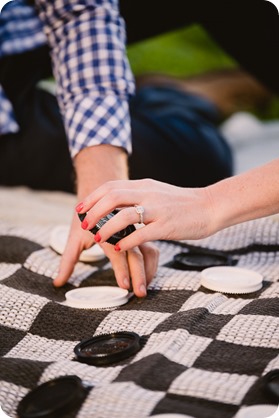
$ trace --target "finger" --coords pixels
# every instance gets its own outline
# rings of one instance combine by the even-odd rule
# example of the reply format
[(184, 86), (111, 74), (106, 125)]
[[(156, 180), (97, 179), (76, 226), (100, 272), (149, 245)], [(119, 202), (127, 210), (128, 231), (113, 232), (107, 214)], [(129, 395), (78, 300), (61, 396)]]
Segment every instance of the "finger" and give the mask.
[(73, 272), (76, 264), (79, 260), (79, 257), (81, 253), (85, 248), (89, 248), (94, 243), (93, 235), (87, 231), (81, 231), (78, 219), (74, 216), (69, 236), (66, 245), (65, 249), (61, 258), (58, 275), (53, 282), (54, 286), (60, 287), (64, 285), (68, 280)]
[(58, 275), (54, 280), (53, 282), (54, 286), (59, 287), (63, 286), (68, 280), (73, 272), (75, 265), (78, 261), (81, 252), (79, 248), (73, 241), (74, 240), (69, 240), (67, 244), (64, 252), (61, 259), (59, 269)]
[[(86, 229), (90, 229), (95, 226), (98, 221), (116, 208), (122, 207), (132, 207), (136, 204), (141, 201), (141, 193), (137, 191), (132, 191), (130, 194), (122, 190), (117, 190), (105, 196), (98, 201), (93, 207), (91, 206), (85, 205), (83, 211), (87, 212), (86, 219)], [(138, 215), (133, 217), (137, 222)]]
[[(109, 238), (113, 235), (124, 229), (129, 225), (138, 223), (141, 220), (139, 216), (134, 207), (127, 207), (129, 208), (122, 209), (115, 215), (105, 222), (99, 230), (97, 239), (99, 243), (105, 242)], [(148, 217), (144, 215), (144, 222), (145, 218), (148, 223)]]
[(157, 271), (159, 259), (159, 249), (153, 244), (149, 243), (145, 243), (139, 246), (144, 258), (145, 270), (147, 285), (151, 282), (155, 275)]
[[(122, 190), (125, 196), (129, 196), (130, 191), (135, 191), (143, 187), (143, 180), (118, 180), (114, 181), (109, 181), (102, 185), (93, 192), (83, 199), (84, 200), (76, 205), (76, 212), (83, 213), (87, 211), (100, 200), (105, 197), (112, 195), (115, 191), (117, 192)], [(129, 190), (129, 193), (126, 192)]]
[(141, 297), (146, 296), (146, 279), (144, 259), (143, 255), (139, 248), (133, 248), (127, 252), (127, 257), (130, 275), (132, 282), (133, 290), (136, 296)]
[(119, 252), (126, 251), (134, 247), (140, 246), (142, 244), (149, 241), (153, 241), (161, 239), (161, 235), (162, 227), (153, 222), (140, 228), (118, 242), (114, 247), (115, 251)]
[(120, 288), (129, 289), (130, 287), (130, 275), (127, 258), (126, 252), (120, 253), (120, 254), (115, 252), (113, 248), (114, 247), (109, 244), (104, 244), (100, 246), (104, 249), (104, 250), (107, 257), (109, 258), (113, 268), (116, 280)]

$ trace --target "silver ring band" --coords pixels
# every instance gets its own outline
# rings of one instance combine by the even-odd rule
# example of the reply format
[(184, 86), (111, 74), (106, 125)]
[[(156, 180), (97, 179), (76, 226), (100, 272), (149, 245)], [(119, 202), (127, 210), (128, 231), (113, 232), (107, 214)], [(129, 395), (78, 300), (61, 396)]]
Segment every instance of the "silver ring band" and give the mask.
[(143, 222), (143, 218), (144, 210), (143, 206), (138, 205), (134, 205), (136, 211), (139, 216), (139, 222), (137, 223), (142, 224)]

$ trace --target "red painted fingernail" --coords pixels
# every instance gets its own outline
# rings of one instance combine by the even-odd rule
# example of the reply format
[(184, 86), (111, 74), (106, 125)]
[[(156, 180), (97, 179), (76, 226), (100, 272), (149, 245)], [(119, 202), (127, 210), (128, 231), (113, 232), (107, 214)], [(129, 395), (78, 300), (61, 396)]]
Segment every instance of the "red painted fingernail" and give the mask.
[(117, 243), (114, 247), (114, 250), (118, 252), (121, 251), (120, 245), (118, 244)]
[(101, 237), (99, 233), (100, 232), (97, 232), (94, 238), (95, 242), (100, 242), (101, 241)]
[(81, 203), (77, 205), (75, 209), (77, 211), (75, 212), (79, 212), (77, 213), (81, 212), (84, 206), (83, 203)]
[(81, 226), (83, 229), (87, 229), (88, 225), (88, 224), (87, 220), (83, 220), (81, 224)]

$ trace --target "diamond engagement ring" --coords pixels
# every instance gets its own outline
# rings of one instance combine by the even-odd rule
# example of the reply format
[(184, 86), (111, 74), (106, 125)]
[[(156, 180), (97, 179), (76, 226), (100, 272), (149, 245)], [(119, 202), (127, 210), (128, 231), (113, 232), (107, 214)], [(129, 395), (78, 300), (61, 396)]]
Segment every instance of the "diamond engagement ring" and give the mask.
[(143, 206), (135, 205), (134, 206), (136, 211), (139, 216), (139, 224), (142, 224), (143, 222), (143, 218), (144, 210)]

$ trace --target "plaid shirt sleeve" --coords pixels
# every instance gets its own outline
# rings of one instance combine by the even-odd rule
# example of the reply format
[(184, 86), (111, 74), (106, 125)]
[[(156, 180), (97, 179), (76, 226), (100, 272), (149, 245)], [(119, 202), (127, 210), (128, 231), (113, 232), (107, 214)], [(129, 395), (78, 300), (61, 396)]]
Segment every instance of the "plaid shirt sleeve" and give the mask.
[(46, 38), (43, 32), (42, 25), (34, 9), (23, 0), (14, 0), (5, 5), (0, 15), (0, 58), (4, 56), (17, 54), (40, 47), (46, 43)]
[(0, 135), (2, 135), (10, 133), (15, 133), (19, 131), (19, 127), (15, 119), (14, 112), (12, 106), (12, 105), (6, 96), (4, 91), (1, 85), (0, 86)]
[[(0, 59), (3, 57), (20, 53), (40, 47), (46, 43), (46, 38), (42, 30), (42, 25), (37, 16), (34, 10), (34, 8), (25, 4), (24, 0), (18, 0), (7, 3), (0, 14)], [(0, 83), (0, 136), (7, 134), (18, 132), (20, 129), (17, 123), (12, 105), (10, 101), (7, 97), (3, 88)]]
[(57, 95), (64, 119), (65, 126), (68, 136), (72, 157), (85, 147), (100, 144), (110, 144), (125, 148), (129, 153), (131, 149), (130, 128), (130, 121), (128, 105), (128, 98), (134, 91), (134, 80), (126, 56), (124, 23), (119, 13), (117, 0), (36, 0), (36, 4), (51, 51), (54, 73), (57, 83)]

